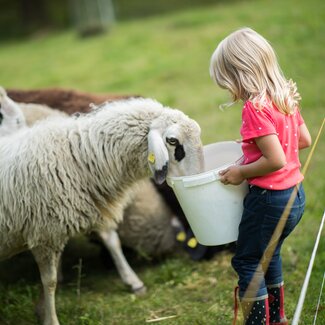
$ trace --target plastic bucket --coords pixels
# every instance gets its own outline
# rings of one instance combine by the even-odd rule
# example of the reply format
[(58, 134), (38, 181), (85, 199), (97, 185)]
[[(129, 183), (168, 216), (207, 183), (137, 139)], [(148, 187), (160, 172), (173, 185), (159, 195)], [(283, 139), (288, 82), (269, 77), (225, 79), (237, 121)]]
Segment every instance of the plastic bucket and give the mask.
[(204, 245), (220, 245), (236, 241), (238, 236), (238, 228), (243, 209), (243, 199), (248, 190), (247, 182), (243, 182), (240, 186), (229, 185), (225, 185), (220, 182), (219, 172), (229, 166), (240, 162), (242, 155), (241, 144), (231, 141), (214, 143), (204, 146), (205, 171), (199, 174), (181, 177), (167, 177), (167, 184), (172, 188), (180, 204), (198, 242)]

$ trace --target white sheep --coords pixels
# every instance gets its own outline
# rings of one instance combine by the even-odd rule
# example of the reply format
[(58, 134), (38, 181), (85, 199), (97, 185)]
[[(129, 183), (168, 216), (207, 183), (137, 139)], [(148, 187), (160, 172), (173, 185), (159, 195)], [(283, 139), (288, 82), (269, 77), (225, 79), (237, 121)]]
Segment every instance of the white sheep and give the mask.
[[(175, 233), (181, 229), (181, 224), (166, 203), (155, 187), (148, 178), (139, 182), (134, 188), (130, 202), (125, 208), (122, 222), (118, 225), (117, 234), (111, 229), (102, 229), (98, 236), (104, 245), (109, 251), (112, 256), (118, 272), (123, 282), (136, 294), (141, 294), (146, 291), (146, 287), (133, 270), (128, 263), (121, 248), (121, 243), (125, 246), (133, 249), (143, 256), (148, 257), (161, 255), (171, 251), (176, 245)], [(42, 104), (27, 103), (18, 103), (24, 114), (27, 125), (31, 126), (42, 119), (51, 118), (58, 116), (69, 116), (65, 113)], [(60, 267), (58, 273), (58, 278), (62, 280), (62, 273)]]
[[(45, 105), (30, 103), (17, 103), (8, 98), (4, 89), (0, 89), (2, 95), (1, 100), (6, 111), (2, 116), (0, 127), (0, 133), (2, 136), (14, 133), (24, 127), (31, 126), (41, 119), (51, 118), (59, 116), (69, 116), (65, 113), (51, 108)], [(109, 251), (114, 261), (123, 282), (130, 287), (135, 293), (140, 294), (144, 293), (146, 289), (143, 283), (129, 265), (122, 251), (119, 237), (114, 229), (102, 227), (101, 232), (96, 234)], [(147, 212), (142, 215), (140, 225), (145, 226), (141, 233), (145, 232), (149, 226), (145, 223), (149, 217), (153, 217), (150, 223), (149, 227), (155, 224), (154, 219), (158, 220), (150, 214), (150, 207), (143, 202), (143, 207)], [(148, 193), (154, 186), (147, 181), (142, 181), (141, 189), (137, 185), (138, 190), (144, 191)], [(163, 206), (163, 202), (157, 200), (155, 196), (156, 201), (154, 205), (158, 208), (163, 208), (161, 212), (167, 211)], [(62, 280), (62, 274), (61, 263), (59, 263), (58, 274), (58, 280)], [(136, 236), (141, 237), (139, 232), (131, 235), (133, 242), (136, 241)], [(131, 234), (124, 226), (124, 237)], [(132, 207), (129, 211), (131, 220), (134, 215), (138, 219), (139, 217), (132, 213)], [(159, 218), (158, 224), (162, 222), (161, 214), (158, 214)], [(172, 233), (168, 227), (166, 233)], [(137, 245), (137, 249), (141, 249), (141, 245)], [(138, 199), (135, 192), (134, 199)], [(21, 118), (23, 112), (25, 119)], [(15, 123), (18, 119), (21, 123)], [(135, 209), (134, 213), (137, 213), (137, 209)], [(130, 224), (135, 224), (131, 221)], [(127, 215), (126, 220), (129, 219)]]
[(31, 126), (37, 122), (37, 121), (42, 120), (48, 118), (58, 117), (61, 116), (61, 117), (68, 116), (65, 112), (59, 111), (58, 109), (52, 108), (46, 105), (41, 104), (29, 103), (17, 103), (21, 110), (22, 110), (27, 126)]
[(138, 182), (132, 194), (131, 202), (125, 207), (123, 220), (118, 226), (117, 231), (122, 243), (126, 247), (136, 250), (141, 255), (148, 258), (162, 255), (175, 249), (176, 243), (176, 232), (183, 228), (175, 215), (167, 204), (162, 196), (157, 190), (152, 181), (147, 179)]
[(58, 118), (44, 121), (29, 129), (23, 129), (17, 133), (0, 139), (0, 194), (2, 198), (0, 202), (0, 258), (7, 258), (29, 248), (33, 254), (39, 267), (44, 291), (44, 324), (59, 325), (55, 309), (55, 295), (58, 261), (65, 244), (71, 236), (93, 230), (100, 232), (103, 225), (114, 229), (123, 216), (123, 210), (129, 199), (129, 191), (137, 181), (148, 176), (150, 169), (157, 183), (163, 182), (168, 174), (176, 176), (201, 172), (203, 165), (203, 158), (199, 125), (179, 111), (167, 108), (152, 100), (146, 99), (135, 99), (126, 101), (111, 103), (109, 109), (102, 107), (89, 114), (75, 118)]

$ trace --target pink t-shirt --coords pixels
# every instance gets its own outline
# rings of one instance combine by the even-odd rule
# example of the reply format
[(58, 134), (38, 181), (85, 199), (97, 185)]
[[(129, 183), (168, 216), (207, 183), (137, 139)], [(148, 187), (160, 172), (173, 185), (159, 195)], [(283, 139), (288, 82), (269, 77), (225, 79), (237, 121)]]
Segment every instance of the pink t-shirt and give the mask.
[(286, 165), (281, 169), (263, 176), (256, 177), (248, 179), (248, 183), (265, 189), (282, 190), (287, 189), (297, 184), (304, 179), (300, 171), (299, 150), (298, 146), (299, 138), (299, 127), (304, 121), (298, 109), (291, 115), (287, 115), (280, 112), (273, 104), (267, 105), (261, 110), (255, 108), (250, 101), (246, 101), (242, 111), (242, 126), (240, 131), (242, 138), (242, 148), (244, 155), (244, 160), (243, 164), (249, 164), (259, 159), (263, 155), (253, 139), (255, 138), (275, 133), (278, 137), (284, 151), (286, 158)]

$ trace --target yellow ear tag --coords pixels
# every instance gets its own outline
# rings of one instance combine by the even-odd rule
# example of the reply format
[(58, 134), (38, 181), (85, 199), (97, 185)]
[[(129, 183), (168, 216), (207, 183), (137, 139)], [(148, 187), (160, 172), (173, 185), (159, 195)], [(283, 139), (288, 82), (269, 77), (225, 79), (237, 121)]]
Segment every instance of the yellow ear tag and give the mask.
[(177, 241), (184, 242), (186, 238), (186, 235), (184, 231), (180, 231), (177, 235), (176, 237)]
[(156, 163), (155, 162), (155, 157), (154, 153), (150, 152), (152, 153), (149, 153), (148, 157), (148, 161), (152, 164)]
[(198, 243), (196, 239), (196, 237), (195, 239), (194, 237), (190, 239), (187, 243), (187, 244), (190, 248), (194, 248), (196, 247)]

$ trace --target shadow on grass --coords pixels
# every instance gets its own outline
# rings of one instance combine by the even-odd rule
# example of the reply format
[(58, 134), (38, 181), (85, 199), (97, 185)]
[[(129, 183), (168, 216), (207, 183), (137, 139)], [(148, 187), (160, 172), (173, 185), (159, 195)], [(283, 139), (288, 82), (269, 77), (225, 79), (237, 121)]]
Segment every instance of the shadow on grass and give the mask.
[[(91, 240), (87, 237), (78, 237), (70, 240), (65, 248), (62, 257), (62, 261), (63, 283), (68, 283), (75, 280), (77, 275), (77, 269), (81, 259), (82, 267), (82, 273), (92, 277), (98, 275), (102, 276), (108, 273), (118, 273), (109, 252), (100, 244), (93, 240)], [(27, 251), (14, 256), (7, 260), (0, 262), (0, 283), (4, 285), (8, 284), (12, 284), (22, 280), (27, 283), (38, 283), (40, 279), (38, 268), (31, 252)], [(140, 269), (155, 265), (164, 260), (166, 256), (153, 259), (143, 258), (132, 250), (127, 248), (123, 248), (123, 252), (132, 268)]]

